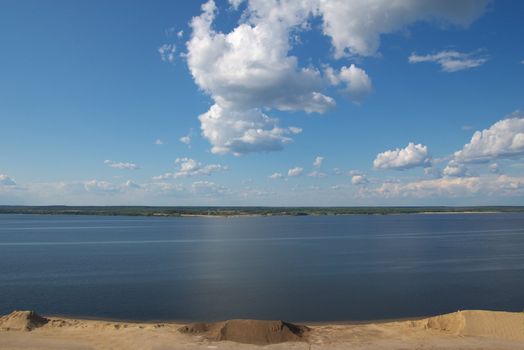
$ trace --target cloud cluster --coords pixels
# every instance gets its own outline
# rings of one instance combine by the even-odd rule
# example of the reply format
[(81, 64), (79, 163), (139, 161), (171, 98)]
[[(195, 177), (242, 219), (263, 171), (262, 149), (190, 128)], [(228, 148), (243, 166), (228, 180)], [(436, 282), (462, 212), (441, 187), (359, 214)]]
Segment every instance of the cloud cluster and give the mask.
[(109, 160), (105, 160), (104, 163), (112, 168), (119, 169), (132, 170), (136, 170), (140, 168), (137, 164), (128, 162), (116, 162)]
[(367, 0), (320, 0), (314, 2), (318, 3), (318, 10), (322, 17), (324, 34), (330, 37), (335, 50), (335, 57), (350, 55), (370, 56), (375, 54), (379, 47), (381, 34), (394, 33), (418, 21), (432, 21), (443, 22), (466, 27), (482, 14), (488, 2), (487, 0), (427, 0), (423, 1), (417, 0), (375, 0), (371, 3)]
[(417, 198), (440, 197), (444, 196), (449, 197), (465, 197), (477, 194), (481, 194), (489, 196), (522, 196), (524, 193), (524, 177), (515, 177), (504, 175), (483, 175), (485, 176), (465, 177), (444, 177), (436, 179), (405, 182), (386, 182), (376, 188), (369, 190), (369, 194), (378, 195), (385, 198)]
[(414, 53), (411, 54), (408, 59), (410, 63), (431, 62), (439, 64), (444, 72), (455, 72), (480, 66), (487, 62), (487, 57), (479, 56), (479, 52), (467, 53), (463, 53), (455, 51), (442, 51), (436, 54), (418, 55)]
[(427, 147), (421, 144), (415, 144), (411, 142), (403, 149), (398, 148), (394, 150), (389, 150), (378, 154), (373, 162), (374, 167), (377, 169), (393, 169), (400, 170), (422, 166), (429, 166), (431, 163), (431, 158), (429, 155)]
[[(291, 38), (298, 32), (311, 29), (311, 20), (316, 17), (321, 18), (321, 31), (330, 38), (337, 58), (347, 55), (373, 56), (378, 48), (380, 35), (397, 31), (417, 21), (435, 20), (466, 26), (483, 13), (486, 0), (429, 0), (421, 2), (416, 0), (376, 0), (372, 6), (365, 0), (306, 0), (302, 1), (248, 0), (240, 23), (228, 33), (216, 31), (213, 26), (218, 9), (214, 1), (210, 0), (202, 6), (202, 13), (191, 20), (191, 36), (187, 43), (187, 63), (195, 82), (200, 89), (212, 97), (214, 104), (208, 111), (200, 116), (202, 134), (212, 144), (212, 153), (232, 153), (236, 155), (251, 152), (280, 150), (285, 144), (292, 142), (293, 128), (279, 126), (278, 120), (267, 115), (263, 111), (274, 109), (284, 111), (298, 110), (310, 113), (323, 113), (336, 105), (334, 99), (324, 94), (326, 78), (314, 66), (300, 67), (297, 57), (290, 55), (294, 42)], [(353, 101), (358, 102), (373, 89), (371, 80), (365, 71), (353, 64), (348, 67), (344, 66), (337, 73), (333, 69), (327, 80), (334, 84), (345, 84), (344, 90)], [(231, 1), (232, 9), (238, 9), (242, 1)]]

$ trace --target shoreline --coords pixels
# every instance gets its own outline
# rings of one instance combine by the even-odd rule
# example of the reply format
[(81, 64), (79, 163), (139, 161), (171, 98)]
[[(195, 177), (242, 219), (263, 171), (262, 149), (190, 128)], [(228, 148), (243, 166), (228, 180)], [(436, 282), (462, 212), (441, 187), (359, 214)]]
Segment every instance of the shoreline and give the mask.
[(0, 217), (3, 215), (32, 215), (46, 217), (59, 216), (82, 217), (118, 217), (137, 218), (141, 217), (152, 218), (204, 218), (219, 219), (250, 218), (261, 217), (265, 218), (278, 217), (334, 217), (357, 216), (389, 216), (412, 215), (461, 215), (490, 214), (522, 214), (524, 211), (514, 210), (516, 211), (480, 211), (432, 211), (389, 213), (378, 212), (376, 213), (325, 213), (315, 214), (317, 213), (295, 215), (295, 214), (280, 213), (266, 214), (235, 214), (231, 215), (223, 214), (178, 214), (174, 215), (164, 214), (113, 214), (99, 213), (101, 214), (85, 213), (65, 213), (61, 212), (53, 213), (46, 213), (32, 212), (24, 213), (0, 212)]
[(514, 350), (521, 349), (524, 342), (524, 312), (464, 310), (438, 316), (352, 323), (329, 322), (325, 323), (307, 322), (293, 324), (280, 321), (234, 320), (212, 323), (151, 322), (129, 321), (116, 321), (62, 317), (43, 317), (31, 312), (14, 312), (0, 319), (0, 349), (161, 349), (165, 350), (186, 349), (329, 349), (340, 350), (349, 348), (367, 350), (374, 349), (383, 350), (425, 348), (432, 349), (460, 349), (464, 350), (483, 349)]

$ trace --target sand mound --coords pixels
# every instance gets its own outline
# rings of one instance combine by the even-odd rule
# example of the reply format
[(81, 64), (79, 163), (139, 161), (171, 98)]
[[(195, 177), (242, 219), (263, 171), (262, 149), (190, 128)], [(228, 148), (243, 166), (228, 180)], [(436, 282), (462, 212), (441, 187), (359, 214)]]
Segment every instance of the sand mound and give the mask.
[(47, 324), (49, 320), (39, 315), (33, 311), (14, 311), (8, 315), (4, 316), (0, 318), (0, 329), (4, 330), (8, 330), (29, 331)]
[(414, 326), (443, 331), (462, 336), (482, 336), (510, 340), (524, 340), (524, 314), (507, 312), (489, 311), (470, 310), (468, 311), (461, 311), (449, 314), (442, 315), (418, 321), (413, 322)]
[(231, 341), (249, 344), (263, 345), (294, 341), (303, 341), (310, 328), (281, 321), (249, 320), (243, 320), (239, 319), (221, 322), (211, 323), (196, 323), (182, 327), (178, 330), (183, 333), (196, 334), (203, 335), (206, 339), (214, 341)]

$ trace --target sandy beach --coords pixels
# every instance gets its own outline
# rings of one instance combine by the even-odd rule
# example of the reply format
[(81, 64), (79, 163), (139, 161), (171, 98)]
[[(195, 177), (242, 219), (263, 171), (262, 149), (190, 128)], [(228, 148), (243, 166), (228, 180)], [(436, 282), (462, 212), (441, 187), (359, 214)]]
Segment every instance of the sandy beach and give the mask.
[(295, 325), (276, 321), (235, 320), (211, 324), (150, 323), (118, 322), (49, 317), (40, 317), (35, 313), (22, 311), (9, 314), (0, 319), (0, 349), (155, 349), (159, 350), (180, 349), (379, 349), (509, 349), (513, 350), (522, 349), (524, 345), (524, 313), (519, 313), (488, 311), (462, 311), (424, 319), (356, 324)]

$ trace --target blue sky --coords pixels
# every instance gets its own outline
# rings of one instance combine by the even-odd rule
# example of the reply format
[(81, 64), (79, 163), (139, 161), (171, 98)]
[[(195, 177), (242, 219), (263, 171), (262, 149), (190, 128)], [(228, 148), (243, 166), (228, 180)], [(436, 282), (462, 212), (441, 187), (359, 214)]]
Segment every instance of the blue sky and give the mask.
[(520, 42), (524, 32), (520, 16), (524, 11), (523, 2), (471, 0), (451, 1), (378, 0), (372, 3), (365, 1), (215, 1), (22, 1), (6, 0), (0, 13), (0, 204), (275, 205), (443, 205), (524, 204), (524, 49)]

